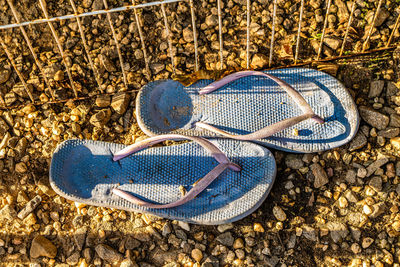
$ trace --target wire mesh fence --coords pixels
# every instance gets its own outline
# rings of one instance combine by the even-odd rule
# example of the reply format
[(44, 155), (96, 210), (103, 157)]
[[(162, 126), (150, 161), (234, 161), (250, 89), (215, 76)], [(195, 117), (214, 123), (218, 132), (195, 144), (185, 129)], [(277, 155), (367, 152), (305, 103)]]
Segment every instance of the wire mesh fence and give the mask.
[(34, 1), (24, 1), (0, 0), (2, 11), (0, 18), (0, 103), (2, 108), (9, 108), (17, 104), (38, 103), (83, 98), (100, 94), (139, 89), (142, 85), (151, 80), (170, 77), (171, 75), (194, 72), (200, 69), (217, 70), (229, 68), (240, 69), (264, 69), (274, 67), (297, 66), (394, 48), (399, 40), (400, 5), (387, 0), (371, 1), (315, 0), (311, 1), (251, 0), (215, 0), (201, 1), (185, 0), (141, 1), (102, 0)]

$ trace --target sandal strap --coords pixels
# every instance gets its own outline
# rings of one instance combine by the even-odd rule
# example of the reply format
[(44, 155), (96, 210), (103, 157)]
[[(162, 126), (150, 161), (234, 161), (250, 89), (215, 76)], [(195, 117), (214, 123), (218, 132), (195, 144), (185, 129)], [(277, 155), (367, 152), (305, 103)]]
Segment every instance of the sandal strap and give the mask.
[(297, 91), (289, 84), (276, 76), (258, 71), (241, 71), (227, 76), (219, 80), (214, 82), (199, 90), (199, 94), (201, 95), (210, 93), (231, 82), (243, 77), (250, 76), (263, 76), (271, 79), (281, 86), (295, 102), (303, 112), (303, 115), (298, 116), (275, 123), (262, 129), (247, 135), (233, 135), (204, 122), (196, 122), (195, 125), (199, 127), (229, 138), (240, 140), (256, 140), (266, 138), (276, 133), (310, 118), (319, 123), (324, 123), (324, 120), (313, 111), (311, 107), (306, 101), (301, 94)]
[(195, 184), (190, 191), (186, 193), (183, 197), (176, 201), (171, 203), (165, 204), (160, 204), (152, 203), (144, 201), (125, 191), (115, 188), (111, 191), (116, 195), (126, 200), (135, 204), (149, 208), (159, 209), (164, 208), (171, 208), (179, 206), (184, 204), (192, 200), (203, 191), (221, 174), (228, 168), (230, 167), (230, 163), (223, 163), (218, 165), (206, 175)]
[(174, 202), (166, 204), (157, 204), (144, 201), (134, 196), (129, 192), (116, 188), (112, 190), (114, 194), (128, 201), (141, 206), (158, 209), (163, 208), (170, 208), (182, 205), (193, 199), (204, 190), (223, 172), (228, 168), (235, 171), (240, 171), (242, 167), (230, 161), (226, 155), (219, 148), (209, 141), (200, 137), (194, 137), (175, 134), (171, 134), (169, 135), (162, 135), (149, 138), (127, 147), (117, 152), (113, 156), (113, 160), (117, 161), (152, 145), (168, 140), (191, 140), (199, 144), (215, 158), (219, 163), (216, 167), (196, 183), (191, 190), (180, 199)]
[(207, 139), (199, 137), (187, 136), (176, 134), (170, 134), (166, 135), (162, 135), (151, 137), (137, 143), (131, 145), (113, 154), (113, 161), (117, 161), (130, 155), (143, 149), (158, 143), (168, 140), (190, 140), (195, 142), (199, 144), (207, 151), (221, 164), (225, 163), (226, 164), (230, 164), (229, 168), (235, 171), (240, 171), (240, 166), (229, 161), (228, 157), (219, 148), (209, 141)]

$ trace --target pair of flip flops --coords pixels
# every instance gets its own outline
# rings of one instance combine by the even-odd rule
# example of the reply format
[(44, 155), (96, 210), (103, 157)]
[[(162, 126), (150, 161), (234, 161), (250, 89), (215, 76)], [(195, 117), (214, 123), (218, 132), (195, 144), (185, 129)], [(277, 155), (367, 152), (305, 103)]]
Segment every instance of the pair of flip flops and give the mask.
[[(276, 165), (273, 155), (265, 146), (285, 151), (301, 153), (323, 151), (340, 146), (350, 141), (358, 130), (359, 116), (354, 101), (341, 83), (331, 76), (316, 70), (296, 68), (263, 72), (247, 71), (231, 74), (218, 81), (202, 80), (186, 88), (178, 82), (170, 80), (155, 81), (143, 87), (137, 97), (136, 113), (139, 126), (150, 138), (129, 146), (86, 140), (68, 140), (59, 145), (54, 153), (50, 170), (50, 183), (56, 192), (68, 199), (87, 204), (152, 214), (162, 217), (200, 224), (220, 224), (236, 221), (250, 214), (260, 206), (270, 191), (276, 175)], [(166, 147), (149, 147), (166, 140), (185, 140), (192, 142)]]

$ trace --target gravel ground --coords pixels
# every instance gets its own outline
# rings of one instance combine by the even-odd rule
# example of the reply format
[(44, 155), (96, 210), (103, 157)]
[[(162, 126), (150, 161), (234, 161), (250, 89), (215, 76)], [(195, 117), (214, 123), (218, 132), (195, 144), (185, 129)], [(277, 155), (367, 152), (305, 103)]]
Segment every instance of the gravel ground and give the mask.
[[(338, 265), (371, 266), (399, 265), (400, 257), (400, 161), (400, 94), (398, 80), (399, 50), (310, 66), (332, 73), (350, 90), (359, 108), (362, 120), (359, 132), (351, 143), (332, 151), (310, 154), (292, 154), (274, 151), (278, 166), (277, 180), (268, 198), (255, 213), (236, 223), (217, 226), (190, 225), (146, 215), (84, 205), (68, 201), (56, 195), (49, 185), (48, 172), (52, 152), (57, 144), (66, 139), (81, 138), (130, 144), (145, 138), (136, 123), (134, 109), (135, 91), (150, 80), (171, 77), (172, 67), (169, 57), (168, 44), (163, 28), (163, 20), (159, 7), (152, 7), (140, 13), (150, 65), (151, 77), (146, 71), (133, 11), (111, 15), (120, 45), (129, 88), (124, 86), (116, 49), (106, 16), (82, 18), (90, 54), (100, 75), (100, 87), (96, 83), (84, 51), (76, 21), (55, 22), (79, 96), (93, 96), (84, 100), (68, 101), (73, 95), (63, 63), (48, 27), (44, 23), (26, 28), (58, 103), (47, 103), (52, 97), (18, 29), (2, 31), (0, 35), (14, 56), (18, 68), (27, 81), (35, 100), (46, 103), (33, 106), (2, 49), (0, 53), (0, 91), (10, 109), (0, 109), (0, 262), (5, 265), (56, 266), (231, 266), (334, 266)], [(245, 68), (245, 0), (223, 1), (224, 67)], [(194, 50), (189, 9), (186, 3), (167, 5), (177, 74), (190, 73), (194, 70)], [(220, 67), (216, 0), (196, 2), (201, 69), (213, 70)], [(268, 63), (272, 0), (252, 1), (251, 50), (251, 67), (258, 69), (265, 68)], [(279, 66), (292, 62), (299, 5), (292, 1), (278, 1), (276, 43), (273, 64)], [(301, 60), (316, 56), (324, 14), (325, 1), (310, 0), (305, 11), (300, 56)], [(330, 12), (324, 56), (338, 55), (349, 9), (343, 0), (334, 0)], [(346, 51), (359, 51), (372, 19), (376, 1), (359, 1)], [(397, 16), (396, 1), (384, 1), (372, 32), (371, 48), (382, 47), (388, 38)], [(25, 0), (15, 3), (23, 21), (44, 16), (36, 1)], [(47, 1), (50, 17), (72, 13), (68, 1)], [(79, 12), (103, 8), (102, 0), (75, 1)], [(12, 15), (5, 0), (0, 0), (0, 24), (12, 22)], [(123, 1), (109, 1), (109, 8), (123, 5)]]

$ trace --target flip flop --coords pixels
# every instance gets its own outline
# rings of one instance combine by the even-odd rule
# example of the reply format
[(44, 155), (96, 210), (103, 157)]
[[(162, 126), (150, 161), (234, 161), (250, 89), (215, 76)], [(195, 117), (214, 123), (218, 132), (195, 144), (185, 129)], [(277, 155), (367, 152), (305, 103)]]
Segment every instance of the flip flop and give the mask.
[(360, 119), (354, 101), (344, 86), (335, 78), (317, 70), (301, 68), (291, 68), (264, 72), (252, 71), (239, 72), (229, 75), (218, 81), (206, 80), (201, 80), (190, 86), (185, 87), (175, 80), (161, 80), (150, 83), (143, 87), (137, 96), (136, 105), (136, 114), (138, 123), (143, 132), (150, 136), (168, 133), (207, 137), (224, 137), (242, 140), (250, 140), (269, 147), (290, 152), (315, 152), (327, 150), (343, 145), (350, 141), (357, 132)]
[[(247, 216), (258, 208), (266, 198), (270, 191), (276, 175), (276, 164), (272, 153), (265, 148), (252, 143), (226, 139), (207, 140), (199, 137), (187, 137), (180, 135), (163, 135), (149, 138), (130, 146), (89, 140), (68, 140), (60, 144), (54, 152), (50, 169), (50, 183), (55, 192), (70, 200), (87, 204), (156, 215), (161, 217), (194, 223), (212, 225), (232, 222)], [(178, 140), (188, 139), (194, 141), (171, 146), (147, 148), (150, 146), (169, 139)], [(184, 188), (188, 192), (183, 195)]]

